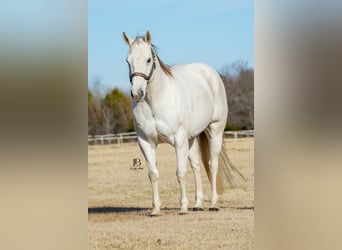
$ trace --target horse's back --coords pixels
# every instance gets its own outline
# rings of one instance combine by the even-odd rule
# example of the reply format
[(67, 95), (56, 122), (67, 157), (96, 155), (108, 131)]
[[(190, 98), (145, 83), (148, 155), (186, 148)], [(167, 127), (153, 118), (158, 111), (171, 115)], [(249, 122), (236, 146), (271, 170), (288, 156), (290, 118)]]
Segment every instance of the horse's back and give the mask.
[[(187, 82), (187, 86), (195, 88), (206, 88), (209, 86), (212, 93), (215, 97), (219, 97), (217, 95), (223, 91), (225, 91), (222, 81), (217, 71), (207, 64), (201, 63), (195, 62), (197, 63), (183, 64), (176, 65), (172, 67), (172, 71), (177, 75), (184, 79), (181, 81)], [(203, 84), (203, 86), (200, 85)], [(224, 97), (226, 96), (222, 95)]]
[(206, 64), (200, 63), (192, 63), (190, 64), (182, 64), (173, 66), (172, 71), (174, 74), (174, 79), (180, 86), (184, 95), (185, 102), (189, 105), (189, 109), (191, 112), (190, 116), (192, 121), (192, 126), (195, 126), (194, 120), (202, 121), (201, 124), (202, 127), (206, 119), (206, 126), (214, 120), (221, 120), (225, 124), (228, 112), (227, 102), (225, 89), (221, 77), (213, 68)]

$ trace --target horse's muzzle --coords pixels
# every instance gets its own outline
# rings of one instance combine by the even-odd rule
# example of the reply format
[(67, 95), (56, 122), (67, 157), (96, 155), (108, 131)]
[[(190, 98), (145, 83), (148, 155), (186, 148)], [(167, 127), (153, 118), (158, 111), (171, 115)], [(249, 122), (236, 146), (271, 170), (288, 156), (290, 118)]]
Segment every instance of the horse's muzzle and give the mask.
[(143, 90), (140, 89), (136, 92), (131, 91), (131, 95), (134, 100), (137, 101), (137, 102), (142, 100), (144, 96), (144, 94)]

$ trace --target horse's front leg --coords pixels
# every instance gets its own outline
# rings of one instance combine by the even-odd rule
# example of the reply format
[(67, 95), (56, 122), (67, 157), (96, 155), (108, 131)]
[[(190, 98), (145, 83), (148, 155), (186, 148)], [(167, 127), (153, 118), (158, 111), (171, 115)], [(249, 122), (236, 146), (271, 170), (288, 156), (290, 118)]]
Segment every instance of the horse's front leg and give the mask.
[(180, 214), (184, 214), (187, 213), (188, 209), (188, 200), (186, 194), (186, 180), (187, 162), (189, 151), (189, 145), (187, 135), (185, 131), (181, 131), (176, 135), (175, 140), (175, 144), (177, 160), (177, 179), (180, 185), (181, 197), (181, 207)]
[(156, 166), (156, 145), (152, 143), (148, 142), (143, 139), (139, 137), (138, 138), (138, 142), (141, 150), (145, 158), (147, 164), (149, 177), (150, 180), (152, 185), (153, 198), (153, 202), (152, 203), (153, 209), (151, 215), (152, 216), (158, 215), (160, 211), (160, 201), (158, 189), (158, 184), (159, 172)]

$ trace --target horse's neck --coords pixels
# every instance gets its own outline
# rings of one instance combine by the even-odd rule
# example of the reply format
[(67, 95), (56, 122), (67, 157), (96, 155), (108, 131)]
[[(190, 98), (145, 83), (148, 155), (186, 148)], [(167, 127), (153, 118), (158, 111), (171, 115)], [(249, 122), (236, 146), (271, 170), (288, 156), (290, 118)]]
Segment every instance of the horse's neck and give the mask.
[(152, 81), (149, 83), (148, 88), (146, 99), (147, 104), (152, 108), (152, 110), (157, 107), (160, 102), (167, 97), (167, 90), (168, 78), (161, 68), (158, 61), (157, 63), (156, 61), (156, 67), (155, 74), (153, 77)]

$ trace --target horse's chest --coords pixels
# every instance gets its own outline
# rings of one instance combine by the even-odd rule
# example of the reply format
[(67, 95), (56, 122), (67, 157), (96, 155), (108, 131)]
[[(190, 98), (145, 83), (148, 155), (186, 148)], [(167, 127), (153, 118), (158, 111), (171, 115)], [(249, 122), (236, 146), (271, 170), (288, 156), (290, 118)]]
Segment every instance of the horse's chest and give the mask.
[(155, 119), (154, 124), (155, 122), (155, 132), (158, 138), (158, 141), (163, 142), (167, 142), (173, 144), (174, 144), (174, 133), (173, 129), (168, 122), (165, 121), (160, 119)]
[(163, 142), (174, 144), (174, 133), (168, 122), (165, 121), (160, 119), (153, 119), (151, 120), (145, 121), (144, 125), (146, 125), (140, 128), (143, 130), (145, 135), (149, 138), (153, 139), (154, 141), (158, 143)]
[(144, 126), (140, 128), (143, 130), (146, 136), (152, 139), (156, 142), (165, 142), (167, 143), (174, 144), (174, 133), (173, 129), (168, 122), (161, 119), (153, 119), (147, 121), (147, 119), (144, 123), (143, 122)]
[(171, 116), (159, 115), (153, 112), (148, 107), (140, 105), (142, 106), (136, 108), (133, 113), (135, 118), (135, 123), (139, 130), (143, 132), (145, 136), (151, 139), (156, 142), (166, 142), (174, 145), (174, 136), (177, 132), (177, 127), (179, 127), (179, 116)]

